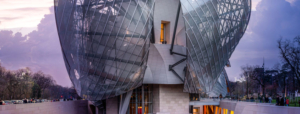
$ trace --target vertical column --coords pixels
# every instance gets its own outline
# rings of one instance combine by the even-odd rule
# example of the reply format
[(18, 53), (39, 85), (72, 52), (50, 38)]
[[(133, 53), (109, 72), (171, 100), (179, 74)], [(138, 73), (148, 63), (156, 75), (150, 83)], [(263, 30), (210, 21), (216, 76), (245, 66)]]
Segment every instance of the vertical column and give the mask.
[(97, 106), (95, 106), (95, 113), (98, 114), (99, 114), (99, 110)]
[(128, 108), (130, 103), (130, 99), (133, 91), (132, 90), (128, 92), (123, 94), (121, 97), (122, 97), (120, 102), (119, 113), (122, 114), (126, 114)]
[(213, 106), (213, 114), (218, 114), (216, 113), (217, 111), (217, 106)]
[(135, 105), (136, 103), (136, 109), (135, 107), (136, 111), (135, 110), (136, 114), (138, 114), (138, 93), (136, 92), (138, 92), (136, 88), (135, 90), (136, 96), (136, 100)]
[(204, 106), (201, 105), (199, 108), (199, 114), (205, 114), (203, 113), (204, 109)]
[(145, 106), (144, 103), (145, 105), (144, 100), (144, 85), (142, 85), (142, 114), (144, 114), (145, 108)]

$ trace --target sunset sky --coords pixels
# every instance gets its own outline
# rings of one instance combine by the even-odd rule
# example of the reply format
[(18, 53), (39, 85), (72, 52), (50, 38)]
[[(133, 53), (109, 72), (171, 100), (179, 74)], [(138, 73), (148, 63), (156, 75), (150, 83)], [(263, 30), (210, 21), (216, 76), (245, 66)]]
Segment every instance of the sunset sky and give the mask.
[[(53, 7), (53, 0), (0, 0), (0, 64), (10, 70), (15, 70), (20, 68), (29, 67), (34, 71), (43, 71), (44, 73), (52, 75), (58, 84), (65, 86), (71, 86), (71, 82), (68, 77), (62, 56), (58, 37), (55, 22)], [(230, 59), (231, 67), (226, 68), (230, 80), (234, 81), (234, 77), (239, 77), (241, 71), (240, 67), (247, 64), (252, 65), (262, 65), (263, 59), (264, 57), (266, 67), (272, 68), (276, 63), (280, 63), (279, 51), (276, 42), (281, 36), (287, 39), (291, 39), (300, 34), (300, 0), (252, 0), (252, 12), (249, 25), (246, 32)]]

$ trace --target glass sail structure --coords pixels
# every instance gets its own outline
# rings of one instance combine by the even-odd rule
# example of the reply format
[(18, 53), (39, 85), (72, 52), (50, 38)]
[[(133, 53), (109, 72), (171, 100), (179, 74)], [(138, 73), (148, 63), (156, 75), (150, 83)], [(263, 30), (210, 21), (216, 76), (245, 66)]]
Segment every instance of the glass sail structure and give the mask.
[(57, 27), (65, 63), (70, 78), (75, 87), (77, 92), (82, 97), (94, 101), (102, 100), (111, 97), (116, 96), (139, 87), (142, 83), (146, 67), (152, 26), (153, 20), (153, 14), (154, 0), (55, 0), (54, 2)]
[(223, 76), (222, 72), (226, 64), (238, 43), (242, 37), (247, 27), (249, 21), (251, 10), (251, 0), (180, 0), (182, 5), (183, 17), (185, 22), (187, 42), (187, 66), (188, 72), (186, 76), (185, 82), (185, 91), (192, 93), (214, 93), (214, 88), (218, 83), (219, 76)]
[(219, 96), (221, 95), (225, 97), (228, 92), (227, 87), (229, 86), (227, 85), (228, 77), (225, 69), (223, 69), (223, 70), (216, 82), (212, 90), (213, 91), (211, 91), (207, 94), (211, 97)]

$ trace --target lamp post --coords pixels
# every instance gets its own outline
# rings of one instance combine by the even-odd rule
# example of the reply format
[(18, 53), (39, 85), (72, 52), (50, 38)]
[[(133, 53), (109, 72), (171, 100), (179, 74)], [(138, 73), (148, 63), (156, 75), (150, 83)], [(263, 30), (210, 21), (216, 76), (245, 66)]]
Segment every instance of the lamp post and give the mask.
[(246, 99), (250, 98), (248, 96), (249, 92), (248, 94), (248, 85), (249, 73), (246, 74), (248, 74), (246, 78), (248, 79), (246, 79), (247, 83), (246, 81), (247, 85), (246, 88), (247, 90), (246, 89), (247, 93), (247, 98)]
[[(237, 90), (237, 100), (238, 102), (239, 94), (239, 87)], [(236, 86), (238, 86), (238, 82), (236, 80)]]

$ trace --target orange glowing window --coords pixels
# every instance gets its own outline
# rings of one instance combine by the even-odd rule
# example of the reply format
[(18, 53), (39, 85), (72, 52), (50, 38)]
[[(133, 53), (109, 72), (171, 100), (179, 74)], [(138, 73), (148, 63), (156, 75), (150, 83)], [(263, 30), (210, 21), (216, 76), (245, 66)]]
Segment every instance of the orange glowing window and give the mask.
[(160, 42), (162, 42), (163, 44), (164, 40), (164, 24), (161, 24), (161, 31)]
[(193, 114), (198, 114), (199, 110), (200, 109), (193, 109)]
[(223, 109), (223, 111), (224, 113), (222, 114), (229, 114), (227, 113), (228, 109)]
[(203, 114), (206, 114), (206, 106), (203, 106)]

